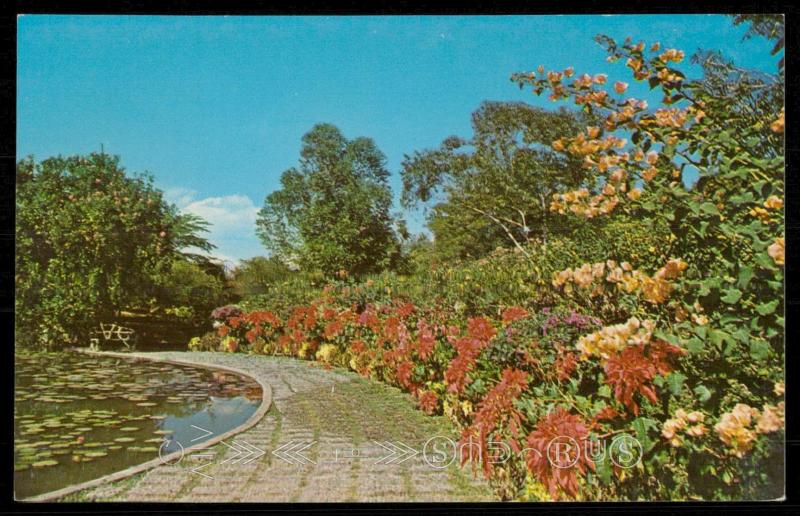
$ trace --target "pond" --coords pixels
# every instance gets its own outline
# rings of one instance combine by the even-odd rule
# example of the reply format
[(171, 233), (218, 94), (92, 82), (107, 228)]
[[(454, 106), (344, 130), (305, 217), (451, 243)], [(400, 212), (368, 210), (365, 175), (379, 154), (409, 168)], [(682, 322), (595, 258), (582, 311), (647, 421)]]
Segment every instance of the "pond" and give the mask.
[(54, 353), (18, 353), (15, 359), (15, 463), (14, 486), (16, 500), (26, 498), (97, 478), (159, 457), (159, 447), (164, 446), (163, 455), (180, 449), (179, 443), (185, 447), (198, 444), (244, 423), (259, 407), (262, 395), (260, 385), (253, 380), (230, 373), (162, 363), (86, 355), (74, 352)]

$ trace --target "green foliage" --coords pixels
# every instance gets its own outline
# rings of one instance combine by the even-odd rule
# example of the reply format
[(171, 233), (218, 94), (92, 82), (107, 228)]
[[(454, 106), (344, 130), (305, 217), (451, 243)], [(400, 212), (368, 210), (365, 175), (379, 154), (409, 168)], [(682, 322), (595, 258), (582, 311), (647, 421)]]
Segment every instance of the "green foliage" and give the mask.
[(334, 125), (318, 124), (303, 137), (299, 167), (286, 170), (281, 177), (281, 188), (268, 195), (258, 218), (258, 234), (267, 249), (287, 264), (293, 263), (307, 270), (319, 270), (329, 276), (343, 271), (348, 274), (360, 275), (390, 267), (399, 256), (399, 246), (389, 211), (392, 203), (384, 157), (371, 139), (361, 137), (348, 141)]
[(274, 257), (255, 257), (250, 259), (244, 260), (233, 270), (232, 284), (236, 294), (243, 297), (262, 295), (268, 294), (277, 284), (282, 282), (293, 273), (283, 262)]
[[(156, 276), (155, 295), (159, 306), (172, 307), (173, 314), (184, 319), (207, 320), (208, 316), (213, 308), (226, 302), (225, 285), (219, 278), (207, 272), (198, 264), (179, 259), (173, 261), (166, 272)], [(189, 308), (188, 313), (186, 310), (174, 311), (179, 307)]]
[(569, 229), (562, 220), (557, 225), (549, 214), (548, 203), (551, 195), (560, 188), (581, 185), (587, 176), (579, 160), (553, 152), (549, 146), (553, 140), (574, 132), (586, 119), (567, 110), (547, 111), (522, 103), (486, 102), (472, 115), (473, 135), (471, 139), (447, 138), (438, 149), (419, 152), (405, 158), (403, 164), (403, 205), (408, 206), (441, 198), (429, 214), (429, 226), (435, 235), (436, 252), (446, 259), (480, 258), (500, 246), (523, 245), (533, 238), (545, 243), (551, 234), (562, 234)]
[[(56, 347), (79, 342), (98, 321), (110, 318), (120, 309), (139, 300), (151, 284), (153, 276), (176, 256), (191, 234), (186, 228), (186, 220), (164, 201), (161, 192), (154, 187), (148, 175), (129, 177), (120, 166), (118, 158), (103, 154), (92, 154), (88, 156), (58, 157), (35, 163), (32, 157), (18, 162), (16, 177), (16, 319), (17, 341), (20, 345)], [(208, 246), (201, 238), (193, 238), (195, 245)]]

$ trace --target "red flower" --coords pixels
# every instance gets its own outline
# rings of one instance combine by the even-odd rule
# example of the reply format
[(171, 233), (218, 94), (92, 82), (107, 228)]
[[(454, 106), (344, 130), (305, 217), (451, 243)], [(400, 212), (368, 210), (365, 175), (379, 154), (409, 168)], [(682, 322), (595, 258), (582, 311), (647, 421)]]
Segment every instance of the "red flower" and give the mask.
[(327, 339), (331, 339), (340, 333), (343, 329), (343, 325), (341, 321), (337, 320), (329, 323), (325, 326), (324, 330), (324, 334)]
[(473, 361), (463, 356), (456, 356), (450, 363), (444, 375), (445, 383), (446, 381), (448, 391), (456, 393), (460, 393), (463, 389), (466, 383), (466, 376), (472, 366)]
[(229, 333), (230, 329), (228, 326), (223, 324), (219, 327), (217, 332), (220, 337), (225, 337)]
[(573, 415), (563, 408), (559, 407), (538, 421), (534, 430), (527, 437), (528, 452), (526, 460), (529, 471), (546, 486), (553, 499), (558, 499), (560, 490), (574, 498), (578, 491), (577, 473), (586, 474), (587, 468), (594, 470), (594, 463), (590, 461), (585, 452), (589, 428), (579, 416)]
[(513, 421), (512, 432), (516, 432), (519, 427), (521, 414), (514, 406), (514, 401), (518, 398), (528, 385), (528, 373), (512, 368), (505, 368), (502, 373), (501, 381), (486, 394), (479, 403), (474, 419), (474, 425), (482, 428), (487, 434), (505, 422)]
[(438, 406), (438, 397), (436, 393), (432, 391), (425, 391), (421, 393), (419, 399), (419, 403), (420, 407), (425, 413), (429, 414), (433, 414), (437, 410)]
[(483, 342), (487, 342), (493, 338), (497, 332), (488, 320), (482, 317), (476, 317), (474, 318), (470, 318), (468, 322), (468, 335), (472, 338)]
[(577, 353), (570, 352), (566, 352), (559, 355), (556, 361), (555, 367), (557, 372), (557, 377), (559, 381), (565, 381), (569, 379), (577, 367), (578, 363)]
[(474, 360), (478, 355), (484, 346), (484, 343), (475, 339), (467, 337), (463, 337), (458, 339), (454, 342), (454, 346), (459, 356), (465, 357), (470, 360)]
[(626, 347), (622, 351), (608, 359), (604, 368), (606, 375), (606, 382), (614, 388), (614, 394), (617, 400), (632, 411), (634, 415), (638, 415), (639, 407), (633, 396), (638, 393), (653, 403), (657, 403), (658, 399), (652, 381), (656, 374), (666, 374), (670, 372), (671, 368), (668, 360), (671, 355), (685, 353), (682, 349), (662, 341), (658, 341), (649, 346), (649, 354), (645, 355), (645, 345), (634, 345)]
[(246, 338), (248, 342), (252, 344), (256, 339), (257, 338), (259, 333), (257, 329), (253, 328), (246, 332), (245, 337)]
[(397, 307), (396, 314), (402, 319), (404, 319), (411, 315), (416, 310), (415, 306), (411, 303), (404, 303)]
[(408, 361), (404, 361), (399, 364), (396, 369), (396, 376), (401, 386), (405, 387), (409, 387), (411, 384), (411, 379), (413, 371), (413, 364)]
[(350, 347), (351, 352), (355, 354), (361, 354), (366, 348), (366, 346), (364, 342), (360, 340), (354, 340)]
[(425, 321), (423, 318), (417, 323), (418, 335), (417, 345), (416, 348), (419, 356), (422, 360), (426, 360), (432, 353), (435, 346), (435, 337), (429, 325)]
[(502, 317), (502, 321), (504, 325), (509, 324), (517, 320), (524, 318), (528, 316), (528, 312), (524, 309), (518, 306), (513, 306), (508, 308), (503, 312)]

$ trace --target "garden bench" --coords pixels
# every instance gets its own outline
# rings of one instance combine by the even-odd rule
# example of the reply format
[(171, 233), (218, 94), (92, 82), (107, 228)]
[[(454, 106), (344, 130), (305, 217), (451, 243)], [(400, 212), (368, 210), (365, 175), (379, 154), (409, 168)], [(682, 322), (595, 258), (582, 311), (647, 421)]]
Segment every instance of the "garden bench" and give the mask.
[(133, 329), (121, 326), (114, 323), (109, 324), (101, 323), (99, 330), (94, 330), (90, 339), (90, 350), (100, 351), (101, 339), (104, 343), (111, 342), (118, 342), (122, 343), (124, 350), (129, 351), (135, 350), (135, 333)]

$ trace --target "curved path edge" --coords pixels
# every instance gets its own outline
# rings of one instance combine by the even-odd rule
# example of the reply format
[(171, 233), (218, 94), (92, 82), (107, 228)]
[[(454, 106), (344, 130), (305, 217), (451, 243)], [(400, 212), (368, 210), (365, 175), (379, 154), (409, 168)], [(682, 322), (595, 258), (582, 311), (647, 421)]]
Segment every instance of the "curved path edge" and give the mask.
[(246, 377), (255, 381), (259, 384), (262, 390), (262, 401), (260, 406), (246, 422), (224, 433), (203, 442), (172, 453), (162, 458), (153, 459), (144, 463), (107, 475), (88, 481), (20, 500), (22, 502), (51, 502), (63, 497), (89, 488), (124, 479), (170, 462), (188, 452), (203, 449), (216, 444), (226, 439), (249, 429), (254, 426), (264, 417), (271, 407), (272, 403), (272, 391), (270, 386), (252, 374), (233, 367), (197, 362), (189, 360), (171, 359), (135, 353), (100, 352), (83, 349), (77, 349), (73, 351), (91, 355), (149, 361), (225, 371)]

